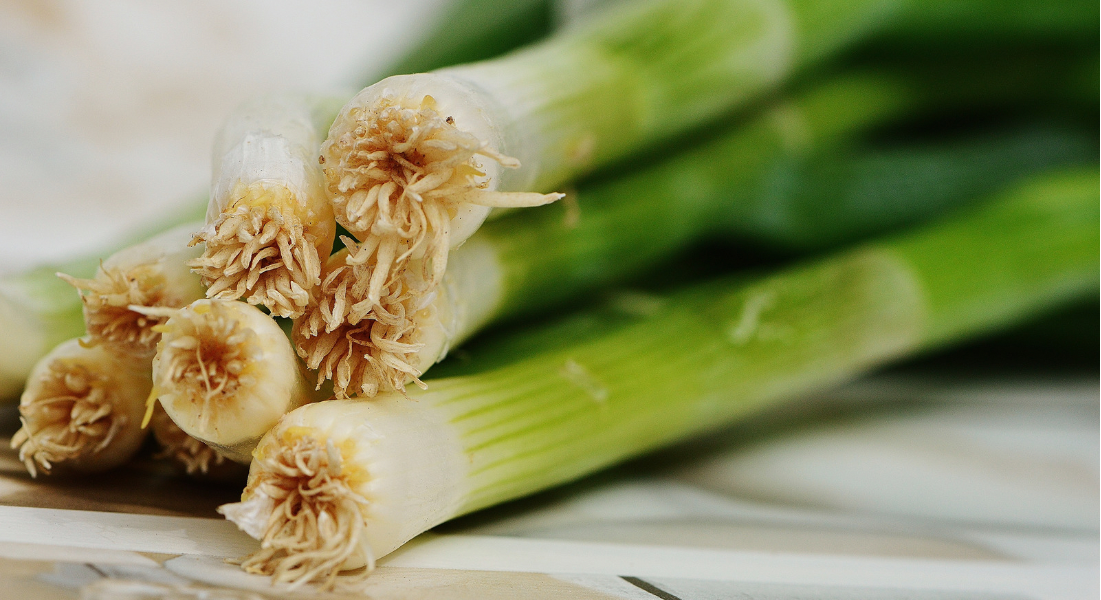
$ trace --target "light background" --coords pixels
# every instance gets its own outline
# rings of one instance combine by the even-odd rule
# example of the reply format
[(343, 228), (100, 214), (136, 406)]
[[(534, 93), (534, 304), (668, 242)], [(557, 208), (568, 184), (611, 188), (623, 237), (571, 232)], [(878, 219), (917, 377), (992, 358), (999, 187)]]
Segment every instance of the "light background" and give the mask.
[(362, 83), (415, 43), (443, 0), (330, 0), (303, 2), (260, 0), (217, 1), (127, 0), (0, 0), (0, 274), (104, 247), (130, 230), (194, 199), (209, 187), (211, 142), (221, 120), (232, 108), (254, 96), (277, 90), (322, 90)]

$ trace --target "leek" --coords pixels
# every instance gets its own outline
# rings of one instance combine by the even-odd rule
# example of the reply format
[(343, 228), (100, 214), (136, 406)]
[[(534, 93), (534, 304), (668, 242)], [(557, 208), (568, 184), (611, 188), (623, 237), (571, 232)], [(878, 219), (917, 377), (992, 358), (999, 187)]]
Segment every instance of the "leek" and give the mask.
[(949, 220), (778, 273), (749, 284), (721, 281), (678, 292), (647, 316), (589, 340), (525, 357), (498, 369), (434, 382), (432, 390), (381, 395), (372, 402), (336, 400), (306, 405), (287, 415), (258, 445), (242, 501), (219, 510), (260, 542), (260, 549), (244, 561), (243, 568), (298, 586), (313, 580), (332, 587), (340, 570), (367, 567), (416, 535), (447, 519), (574, 479), (624, 459), (722, 425), (760, 408), (852, 377), (884, 362), (965, 339), (1098, 291), (1098, 174), (1090, 168), (1035, 178)]

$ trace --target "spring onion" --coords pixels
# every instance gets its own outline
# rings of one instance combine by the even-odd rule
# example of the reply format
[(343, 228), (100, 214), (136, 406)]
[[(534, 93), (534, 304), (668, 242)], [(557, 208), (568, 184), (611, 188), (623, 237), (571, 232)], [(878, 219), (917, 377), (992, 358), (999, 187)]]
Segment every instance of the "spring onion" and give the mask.
[(276, 315), (287, 317), (300, 315), (312, 289), (319, 281), (321, 263), (331, 252), (336, 230), (332, 209), (322, 190), (322, 175), (316, 159), (325, 126), (332, 120), (333, 110), (326, 98), (284, 94), (261, 97), (241, 107), (229, 116), (215, 140), (212, 185), (206, 225), (195, 236), (193, 244), (204, 243), (203, 255), (192, 263), (208, 287), (207, 296), (222, 299), (244, 299), (253, 304), (263, 304)]
[(149, 396), (149, 416), (157, 400), (171, 419), (185, 432), (210, 446), (230, 459), (247, 463), (255, 443), (281, 415), (308, 402), (320, 399), (299, 369), (294, 349), (281, 328), (272, 318), (251, 305), (236, 301), (203, 299), (172, 313), (165, 323), (157, 327), (161, 337), (153, 364), (153, 391)]
[(383, 394), (373, 401), (333, 400), (304, 406), (286, 416), (258, 445), (242, 501), (219, 509), (260, 543), (260, 549), (243, 562), (243, 568), (298, 586), (313, 580), (332, 587), (339, 570), (367, 567), (414, 536), (447, 519), (576, 478), (600, 468), (705, 430), (714, 429), (760, 407), (850, 378), (883, 362), (980, 334), (1098, 290), (1098, 174), (1091, 169), (1034, 178), (978, 208), (932, 226), (783, 271), (748, 285), (720, 281), (677, 293), (649, 316), (582, 343), (528, 356), (497, 369), (435, 382), (430, 390)]
[(407, 269), (406, 260), (422, 256), (431, 261), (421, 294), (428, 294), (443, 274), (448, 248), (457, 246), (477, 228), (492, 206), (526, 205), (552, 199), (516, 193), (551, 190), (592, 170), (671, 139), (761, 95), (791, 75), (869, 37), (898, 30), (936, 31), (927, 25), (947, 18), (970, 33), (995, 30), (1008, 36), (1050, 33), (1052, 23), (1082, 31), (1092, 9), (1082, 2), (1055, 9), (1024, 7), (1010, 19), (981, 0), (959, 3), (862, 0), (837, 4), (800, 0), (764, 2), (737, 0), (646, 1), (640, 2), (594, 2), (602, 8), (574, 7), (586, 16), (544, 42), (499, 59), (410, 76), (393, 76), (363, 90), (344, 107), (329, 133), (322, 156), (338, 222), (364, 243), (349, 263), (367, 288), (361, 302), (392, 314), (396, 310), (379, 304), (386, 295), (399, 304), (405, 300), (381, 289)]
[(152, 356), (159, 335), (152, 329), (161, 319), (131, 310), (131, 306), (179, 308), (205, 295), (198, 277), (189, 272), (188, 262), (199, 254), (186, 246), (193, 232), (199, 227), (199, 223), (187, 223), (117, 252), (104, 260), (93, 278), (84, 279), (61, 273), (57, 275), (81, 292), (84, 320), (90, 344), (106, 343), (116, 351)]
[(574, 212), (552, 208), (536, 209), (491, 222), (452, 254), (442, 283), (431, 295), (420, 299), (405, 293), (404, 282), (421, 274), (414, 272), (394, 282), (383, 308), (366, 309), (354, 299), (365, 284), (350, 264), (356, 252), (334, 254), (323, 271), (323, 282), (303, 317), (295, 321), (294, 338), (299, 354), (320, 380), (332, 379), (337, 397), (372, 396), (379, 391), (400, 390), (414, 382), (451, 348), (491, 321), (550, 306), (604, 283), (624, 278), (708, 235), (763, 241), (787, 250), (811, 249), (915, 221), (964, 202), (1020, 174), (1090, 155), (1094, 148), (1072, 136), (1053, 134), (1018, 134), (954, 148), (908, 149), (894, 156), (873, 157), (805, 162), (814, 152), (836, 152), (837, 146), (876, 125), (929, 107), (954, 103), (944, 95), (929, 97), (912, 80), (858, 72), (825, 82), (678, 156), (622, 178), (583, 186), (572, 195)]
[[(901, 4), (864, 2), (829, 11), (816, 3), (701, 2), (623, 3), (536, 46), (501, 59), (414, 76), (389, 78), (362, 91), (340, 112), (323, 147), (322, 159), (338, 222), (361, 241), (350, 255), (323, 276), (331, 284), (307, 311), (309, 323), (296, 340), (301, 356), (324, 377), (336, 378), (338, 395), (363, 394), (417, 380), (426, 362), (402, 357), (415, 345), (416, 324), (395, 315), (418, 313), (433, 299), (446, 267), (448, 249), (464, 241), (480, 224), (491, 206), (528, 205), (551, 200), (550, 196), (515, 195), (517, 190), (545, 190), (674, 135), (758, 95), (798, 68), (818, 61), (855, 39), (893, 22)], [(394, 350), (358, 349), (373, 337)], [(372, 328), (359, 323), (368, 313), (383, 326)], [(334, 334), (341, 326), (355, 332), (341, 338)], [(351, 271), (339, 280), (333, 279), (336, 268)], [(910, 6), (905, 18), (913, 18), (921, 6)], [(323, 296), (343, 290), (340, 302)], [(344, 316), (332, 316), (336, 307), (346, 307)], [(326, 312), (323, 333), (318, 312)], [(936, 82), (939, 88), (959, 82)]]
[(20, 401), (21, 429), (12, 437), (11, 444), (32, 476), (36, 476), (39, 469), (49, 474), (57, 465), (76, 472), (95, 472), (111, 468), (124, 462), (137, 452), (147, 433), (140, 426), (150, 386), (148, 357), (112, 352), (107, 345), (86, 346), (79, 338), (58, 345), (34, 366)]
[[(337, 397), (354, 395), (371, 396), (381, 390), (403, 389), (405, 384), (416, 379), (444, 350), (481, 324), (479, 319), (464, 318), (470, 311), (447, 308), (448, 298), (465, 303), (470, 302), (447, 292), (454, 284), (438, 285), (426, 298), (415, 292), (424, 286), (409, 285), (409, 280), (426, 278), (417, 268), (389, 281), (379, 299), (387, 302), (380, 304), (363, 300), (373, 279), (363, 277), (362, 271), (356, 268), (363, 247), (351, 244), (354, 252), (334, 254), (322, 274), (323, 283), (303, 316), (295, 322), (294, 337), (298, 352), (310, 369), (318, 371), (319, 380), (332, 379)], [(848, 127), (856, 132), (881, 118), (900, 113), (910, 101), (904, 85), (894, 81), (857, 76), (829, 85), (806, 101), (812, 112), (846, 110), (842, 98), (867, 100), (852, 105), (855, 109), (812, 122), (822, 128), (822, 137), (829, 138), (834, 131), (842, 132)], [(714, 171), (728, 174), (731, 181), (767, 162), (767, 158), (798, 144), (788, 130), (793, 122), (801, 126), (800, 117), (784, 118), (789, 109), (783, 108), (734, 133), (725, 162), (733, 168)], [(618, 216), (618, 225), (606, 231), (594, 231), (592, 235), (519, 249), (509, 259), (535, 262), (579, 244), (603, 244), (640, 231), (628, 209)], [(491, 312), (500, 290), (496, 252), (489, 253), (486, 282), (476, 287)], [(443, 344), (425, 351), (426, 322), (447, 329)], [(559, 279), (577, 271), (569, 268), (548, 273), (548, 277), (557, 277), (565, 295), (571, 288)], [(695, 206), (679, 207), (674, 200), (685, 198), (678, 189), (664, 218)], [(619, 263), (589, 261), (587, 269), (613, 270)], [(684, 181), (676, 167), (662, 172), (674, 181)], [(455, 253), (472, 253), (483, 245), (471, 242)], [(661, 247), (659, 240), (642, 239), (640, 248)], [(449, 315), (463, 316), (462, 323), (449, 322)], [(718, 159), (704, 152), (698, 156), (707, 161)], [(517, 235), (516, 240), (532, 239), (530, 233)], [(711, 207), (722, 200), (715, 195)], [(640, 195), (629, 198), (632, 206)], [(669, 230), (661, 225), (658, 235)], [(810, 138), (820, 131), (806, 133)], [(640, 208), (655, 201), (649, 199)]]

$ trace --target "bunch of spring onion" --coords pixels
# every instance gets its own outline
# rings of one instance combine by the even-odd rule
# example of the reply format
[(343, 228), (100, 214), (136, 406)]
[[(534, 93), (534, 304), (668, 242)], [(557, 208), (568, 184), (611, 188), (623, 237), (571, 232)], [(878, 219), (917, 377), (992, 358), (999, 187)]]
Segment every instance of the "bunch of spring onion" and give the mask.
[[(637, 273), (706, 237), (749, 241), (792, 252), (824, 248), (882, 230), (910, 224), (958, 207), (1021, 176), (1056, 165), (1089, 162), (1096, 146), (1078, 134), (1056, 129), (1028, 129), (944, 144), (838, 154), (832, 144), (825, 143), (808, 157), (786, 145), (773, 112), (756, 122), (680, 158), (608, 183), (580, 188), (578, 195), (586, 207), (575, 218), (553, 207), (504, 217), (489, 224), (454, 253), (441, 293), (421, 314), (404, 360), (426, 366), (440, 358), (449, 345), (458, 343), (488, 322), (538, 311)], [(201, 343), (209, 372), (228, 373), (230, 361), (245, 361), (249, 375), (216, 388), (233, 391), (216, 395), (221, 410), (213, 412), (194, 363), (193, 330), (175, 329), (170, 319), (157, 363), (194, 365), (189, 370), (156, 367), (154, 377), (165, 408), (186, 431), (237, 460), (248, 462), (256, 440), (287, 410), (319, 397), (308, 382), (284, 366), (294, 360), (290, 342), (277, 335), (241, 343), (229, 351), (223, 336), (211, 335)], [(782, 110), (803, 109), (808, 116), (838, 114), (825, 99), (840, 100), (839, 92), (869, 92), (868, 80), (855, 79), (822, 87)], [(358, 342), (346, 351), (371, 350), (372, 332), (340, 332)], [(181, 312), (176, 318), (198, 324), (213, 319), (214, 310), (201, 314)], [(692, 195), (682, 179), (669, 181), (673, 174), (687, 177), (701, 191)], [(250, 311), (235, 309), (242, 328)], [(280, 357), (248, 364), (248, 356)], [(743, 159), (756, 154), (761, 161), (754, 166)], [(176, 345), (176, 335), (187, 336), (188, 343)]]
[[(745, 237), (783, 236), (778, 218), (765, 212), (801, 211), (821, 201), (824, 214), (834, 215), (834, 242), (933, 213), (995, 184), (1009, 172), (1025, 172), (1090, 152), (1084, 143), (1057, 139), (996, 140), (929, 159), (912, 158), (910, 168), (889, 163), (848, 183), (858, 189), (878, 185), (877, 194), (863, 206), (847, 205), (845, 197), (791, 198), (787, 204), (768, 190), (768, 181), (797, 157), (831, 147), (887, 120), (932, 107), (951, 106), (961, 100), (949, 94), (924, 92), (927, 86), (896, 74), (857, 73), (830, 80), (684, 156), (611, 184), (582, 189), (576, 196), (583, 216), (563, 228), (561, 211), (550, 208), (504, 219), (459, 250), (443, 287), (427, 303), (402, 305), (403, 312), (389, 321), (374, 312), (353, 325), (339, 319), (357, 282), (345, 250), (329, 259), (315, 307), (295, 323), (297, 350), (320, 380), (333, 378), (336, 396), (372, 395), (380, 389), (402, 389), (455, 345), (492, 320), (540, 309), (626, 276), (720, 228)], [(271, 345), (230, 351), (203, 321), (218, 316), (241, 323), (262, 317), (239, 309), (187, 314), (192, 326), (170, 332), (162, 349), (163, 359), (155, 373), (157, 393), (170, 416), (191, 435), (246, 463), (255, 442), (285, 411), (328, 394), (307, 388), (302, 378), (276, 366), (292, 363), (291, 352), (278, 336), (270, 336)], [(243, 356), (277, 356), (268, 367), (259, 366), (245, 378), (234, 377), (228, 366)], [(912, 180), (938, 168), (945, 172), (939, 187), (914, 185)], [(966, 90), (964, 97), (997, 95), (1003, 88), (995, 83), (988, 88)], [(811, 174), (802, 193), (822, 185)], [(204, 359), (197, 362), (192, 346), (197, 338)], [(206, 372), (219, 372), (219, 383), (210, 385)], [(830, 227), (818, 227), (819, 235), (830, 236)], [(965, 163), (969, 170), (945, 170)], [(201, 325), (207, 333), (194, 334)]]
[[(991, 79), (983, 89), (952, 84), (948, 94), (902, 74), (847, 73), (745, 122), (729, 128), (726, 134), (616, 183), (585, 187), (573, 194), (566, 209), (568, 219), (584, 218), (565, 230), (555, 225), (562, 210), (551, 208), (530, 211), (532, 215), (489, 225), (495, 232), (472, 238), (468, 247), (455, 250), (453, 259), (461, 262), (444, 277), (444, 285), (426, 298), (407, 294), (384, 310), (356, 304), (357, 287), (367, 285), (355, 268), (355, 246), (332, 256), (323, 270), (322, 283), (304, 316), (296, 321), (294, 336), (298, 351), (319, 380), (332, 379), (337, 396), (371, 396), (379, 391), (398, 390), (417, 379), (451, 347), (491, 320), (549, 305), (551, 301), (569, 298), (598, 283), (613, 280), (668, 254), (719, 227), (752, 238), (768, 237), (767, 227), (784, 220), (782, 215), (751, 214), (756, 211), (806, 210), (785, 205), (758, 180), (766, 177), (781, 178), (777, 172), (796, 157), (838, 144), (893, 118), (961, 103), (961, 99), (997, 95), (1003, 86)], [(875, 231), (877, 222), (891, 211), (885, 207), (875, 212), (836, 209), (839, 198), (816, 198), (838, 225), (867, 219), (866, 231)], [(895, 199), (884, 193), (877, 196), (900, 212), (930, 213), (940, 192), (909, 186), (929, 193), (931, 199)], [(1027, 144), (1015, 144), (1011, 152), (1037, 167), (1045, 166), (1042, 149), (1026, 160)], [(986, 166), (994, 173), (1011, 172), (1017, 167), (997, 162), (1010, 159), (1006, 153)], [(392, 284), (402, 292), (416, 273)], [(975, 169), (968, 176), (979, 178), (983, 169)], [(957, 179), (948, 176), (946, 190)]]
[(340, 224), (357, 238), (345, 262), (357, 279), (336, 318), (354, 325), (370, 313), (398, 330), (406, 326), (409, 306), (419, 306), (434, 293), (446, 269), (448, 251), (470, 237), (494, 207), (534, 206), (562, 198), (561, 193), (546, 193), (594, 169), (632, 155), (715, 118), (771, 89), (794, 71), (831, 54), (885, 22), (899, 3), (882, 0), (859, 0), (826, 10), (806, 0), (756, 4), (739, 0), (648, 0), (619, 4), (528, 49), (494, 60), (415, 75), (390, 77), (361, 91), (343, 108), (330, 129), (321, 154), (328, 193)]
[[(54, 273), (61, 272), (79, 279), (94, 278), (101, 259), (121, 249), (179, 225), (202, 218), (204, 212), (210, 212), (209, 200), (205, 198), (185, 206), (179, 213), (143, 228), (117, 247), (58, 264), (44, 266), (0, 278), (0, 327), (5, 333), (0, 339), (0, 401), (17, 398), (35, 364), (53, 348), (65, 341), (85, 334), (81, 301), (68, 284), (57, 279)], [(547, 0), (463, 0), (452, 3), (438, 21), (408, 53), (386, 69), (389, 74), (429, 70), (456, 63), (486, 59), (544, 36), (549, 30), (551, 9)], [(329, 96), (302, 96), (286, 98), (311, 118), (318, 119), (322, 133), (329, 127), (322, 114), (336, 110)], [(246, 126), (226, 122), (221, 139), (226, 142), (225, 130), (234, 128), (241, 137), (250, 133)], [(269, 116), (273, 111), (265, 107), (270, 101), (249, 103)], [(233, 114), (244, 120), (256, 119), (243, 109)], [(353, 78), (360, 81), (373, 80), (378, 76), (373, 74)], [(220, 169), (225, 167), (226, 157), (224, 152), (218, 157)], [(304, 107), (301, 103), (311, 99), (318, 101), (316, 106)], [(214, 214), (210, 220), (215, 223), (221, 214)], [(223, 151), (232, 151), (234, 144), (229, 144)], [(267, 298), (263, 293), (255, 298)], [(235, 143), (245, 142), (239, 137)]]
[[(245, 297), (250, 303), (265, 304), (275, 315), (294, 316), (306, 310), (311, 288), (322, 282), (321, 265), (331, 248), (334, 227), (327, 211), (331, 210), (319, 191), (320, 169), (308, 160), (317, 153), (321, 132), (332, 116), (332, 100), (286, 96), (260, 100), (232, 115), (221, 132), (215, 152), (215, 175), (207, 224), (198, 236), (204, 255), (193, 263), (211, 287), (207, 294), (220, 298)], [(372, 393), (379, 388), (400, 388), (408, 378), (414, 379), (443, 353), (491, 317), (540, 307), (540, 302), (516, 303), (500, 311), (490, 295), (483, 294), (484, 302), (468, 303), (466, 290), (481, 285), (483, 274), (469, 275), (479, 270), (479, 259), (461, 259), (457, 267), (444, 276), (442, 254), (407, 248), (398, 258), (420, 267), (395, 281), (383, 281), (387, 273), (375, 268), (371, 277), (361, 277), (347, 286), (348, 299), (356, 302), (345, 313), (358, 325), (361, 340), (318, 333), (315, 316), (312, 337), (337, 339), (349, 349), (364, 338), (382, 359), (359, 370), (329, 356), (327, 365), (314, 361), (329, 376), (358, 385), (359, 393)], [(192, 421), (208, 428), (220, 422), (222, 412), (228, 420), (259, 417), (250, 431), (221, 428), (237, 438), (211, 442), (245, 460), (248, 450), (265, 428), (258, 425), (266, 418), (269, 422), (284, 411), (319, 396), (302, 388), (302, 376), (275, 378), (280, 390), (293, 390), (277, 398), (280, 408), (263, 405), (241, 411), (211, 409), (236, 388), (230, 383), (252, 381), (252, 373), (241, 370), (246, 363), (214, 353), (203, 356), (201, 340), (216, 336), (199, 332), (206, 324), (189, 323), (193, 329), (160, 326), (176, 333), (175, 352), (195, 351), (193, 361), (165, 360), (162, 380), (175, 385), (188, 380), (192, 386), (175, 396), (170, 388), (156, 389), (153, 397), (165, 395), (174, 399), (166, 404), (203, 407)], [(359, 258), (395, 255), (377, 240), (352, 245), (352, 253), (339, 254), (332, 264), (355, 273)], [(357, 299), (382, 281), (388, 289), (392, 302), (386, 310), (377, 304)], [(200, 304), (189, 315), (247, 314), (234, 304)], [(350, 303), (339, 306), (335, 301), (327, 307), (319, 304), (313, 314), (329, 311), (327, 329)], [(404, 158), (425, 159), (424, 147), (440, 151), (451, 138), (445, 135)], [(582, 38), (599, 47), (601, 31), (622, 34), (623, 28), (596, 25), (588, 27), (599, 34)], [(127, 313), (152, 323), (172, 316), (165, 310)], [(585, 283), (555, 287), (564, 296), (616, 274), (609, 273)], [(492, 197), (520, 203), (537, 201), (534, 195), (496, 194)], [(440, 277), (450, 277), (450, 283), (439, 294), (432, 290)], [(326, 276), (331, 289), (341, 289), (337, 278), (332, 268)], [(425, 318), (438, 326), (433, 332), (418, 333)], [(152, 341), (160, 332), (150, 329), (141, 335)], [(153, 423), (172, 423), (154, 411)], [(763, 88), (751, 86), (739, 92), (750, 95)], [(464, 221), (457, 214), (436, 223)], [(385, 183), (372, 187), (379, 195), (388, 189)], [(451, 175), (461, 180), (465, 169), (458, 167)], [(206, 367), (220, 364), (228, 369), (220, 373)], [(370, 384), (364, 375), (370, 369), (377, 382)], [(230, 321), (214, 319), (213, 331)], [(565, 176), (572, 177), (590, 167), (582, 166)], [(643, 144), (649, 135), (658, 139), (666, 133), (642, 135)], [(418, 341), (400, 340), (411, 332)], [(466, 191), (480, 198), (481, 188)], [(245, 353), (252, 360), (263, 353)], [(633, 152), (627, 143), (621, 153)], [(376, 377), (379, 370), (391, 377)], [(539, 203), (551, 197), (538, 195)], [(348, 384), (338, 388), (346, 394)], [(471, 249), (464, 255), (477, 256)], [(185, 421), (188, 415), (175, 415)], [(492, 154), (493, 149), (478, 147)], [(364, 359), (373, 358), (368, 350)], [(417, 294), (429, 289), (427, 296)]]
[[(7, 334), (0, 341), (0, 397), (7, 399), (17, 395), (35, 362), (58, 343), (83, 333), (79, 304), (74, 296), (65, 292), (67, 287), (53, 280), (53, 272), (60, 271), (82, 278), (93, 277), (99, 259), (109, 253), (98, 253), (89, 258), (0, 278), (0, 323)], [(483, 0), (457, 2), (437, 20), (438, 25), (407, 58), (391, 68), (391, 72), (432, 69), (459, 60), (480, 60), (545, 34), (549, 27), (547, 14), (555, 14), (554, 2)], [(1011, 12), (1014, 19), (987, 19), (990, 9), (978, 0), (970, 0), (960, 6), (917, 6), (916, 12), (928, 11), (930, 17), (944, 16), (946, 7), (953, 12), (952, 23), (966, 32), (962, 37), (971, 40), (973, 32), (1005, 31), (1003, 37), (1025, 36), (1029, 39), (1067, 30), (1088, 20), (1080, 18), (1082, 11), (1090, 14), (1097, 8), (1079, 3), (1061, 3), (1047, 10), (1041, 10), (1037, 18), (1017, 18), (1034, 12), (1032, 5)], [(787, 40), (801, 48), (796, 54), (808, 57), (828, 54), (852, 27), (873, 25), (857, 15), (879, 13), (856, 4), (839, 8), (836, 17), (843, 25), (832, 29), (833, 15), (823, 20), (808, 14), (815, 7), (775, 8), (775, 13), (801, 17), (796, 23), (798, 32)], [(641, 89), (633, 84), (604, 94), (627, 109), (634, 120), (656, 112), (658, 105), (651, 106), (649, 113), (639, 111), (648, 104), (625, 95), (628, 91)], [(769, 28), (748, 32), (744, 29), (730, 32), (746, 45), (751, 55), (756, 40), (763, 44)], [(269, 303), (294, 311), (293, 298), (302, 298), (291, 287), (289, 295), (276, 287), (275, 298)], [(904, 22), (922, 23), (922, 17), (913, 10), (905, 16)], [(564, 98), (551, 94), (547, 102), (563, 104), (562, 110), (570, 110)], [(600, 54), (600, 49), (587, 41), (580, 53)], [(168, 226), (191, 220), (190, 216), (166, 220)], [(766, 18), (745, 20), (746, 26), (771, 22)], [(654, 64), (676, 70), (682, 65), (665, 61)], [(258, 300), (269, 298), (265, 292), (256, 296), (255, 285), (248, 296)], [(654, 91), (653, 99), (678, 100), (669, 94), (662, 96)], [(589, 142), (575, 135), (581, 143), (574, 147), (583, 151)], [(753, 60), (732, 61), (751, 69)], [(288, 309), (287, 303), (279, 304), (281, 297), (293, 299)], [(690, 28), (690, 23), (677, 18), (673, 21)], [(624, 70), (620, 79), (636, 79)], [(509, 63), (538, 61), (513, 58)], [(583, 118), (588, 112), (588, 108), (576, 110)], [(307, 255), (310, 249), (304, 245), (299, 250)], [(593, 64), (607, 67), (605, 60)], [(693, 46), (705, 55), (704, 47)], [(748, 77), (751, 83), (760, 78)], [(996, 11), (1001, 18), (1005, 11)]]
[(373, 401), (335, 400), (307, 405), (289, 414), (259, 442), (242, 500), (220, 510), (261, 544), (242, 567), (297, 586), (313, 581), (332, 587), (339, 571), (366, 567), (428, 528), (453, 517), (561, 483), (701, 431), (712, 430), (754, 410), (854, 376), (884, 362), (983, 333), (1098, 291), (1098, 175), (1093, 167), (1035, 177), (942, 222), (790, 268), (752, 282), (722, 280), (685, 289), (636, 313), (635, 318), (574, 343), (557, 342), (544, 352), (534, 351), (496, 368), (433, 382), (431, 389), (379, 395)]
[[(924, 3), (866, 0), (827, 5), (808, 0), (749, 2), (742, 0), (650, 0), (610, 5), (536, 45), (498, 59), (415, 75), (390, 77), (361, 91), (340, 111), (322, 148), (323, 171), (337, 221), (356, 238), (322, 277), (322, 295), (338, 294), (340, 299), (325, 298), (307, 308), (311, 324), (307, 335), (322, 340), (299, 349), (312, 366), (335, 378), (337, 392), (367, 394), (386, 387), (364, 382), (359, 373), (368, 371), (395, 382), (421, 370), (407, 361), (389, 359), (412, 348), (402, 337), (415, 326), (416, 314), (439, 294), (450, 250), (468, 239), (494, 207), (530, 206), (552, 201), (561, 194), (546, 194), (589, 172), (644, 151), (669, 156), (675, 153), (678, 136), (760, 97), (797, 72), (817, 64), (864, 39), (910, 20), (921, 22)], [(346, 349), (367, 339), (386, 349), (378, 356), (348, 359)], [(360, 341), (332, 341), (335, 331), (341, 329), (358, 329)], [(339, 347), (336, 354), (320, 353), (318, 346)], [(375, 322), (369, 335), (363, 320)], [(318, 314), (324, 317), (323, 335)]]
[(85, 279), (59, 274), (63, 280), (79, 290), (87, 336), (70, 340), (55, 347), (35, 364), (20, 400), (21, 428), (10, 441), (31, 474), (63, 464), (66, 469), (85, 472), (109, 469), (126, 461), (137, 451), (145, 436), (141, 418), (151, 385), (151, 365), (158, 337), (155, 330), (161, 318), (133, 310), (137, 307), (154, 307), (165, 310), (181, 307), (205, 295), (197, 277), (190, 272), (187, 262), (197, 254), (186, 245), (196, 224), (186, 224), (119, 251), (103, 261), (94, 277)]

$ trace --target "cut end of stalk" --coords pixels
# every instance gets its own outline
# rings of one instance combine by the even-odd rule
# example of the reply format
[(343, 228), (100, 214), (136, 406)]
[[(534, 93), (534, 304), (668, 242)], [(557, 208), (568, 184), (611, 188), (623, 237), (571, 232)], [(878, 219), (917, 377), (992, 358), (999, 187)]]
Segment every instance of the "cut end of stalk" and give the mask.
[(50, 362), (34, 390), (33, 398), (24, 398), (20, 406), (22, 428), (12, 437), (11, 447), (18, 450), (19, 457), (33, 478), (39, 469), (48, 474), (56, 464), (79, 459), (107, 448), (126, 424), (128, 416), (115, 413), (114, 407), (118, 402), (113, 396), (118, 392), (108, 375), (94, 372), (80, 362), (58, 359)]
[(154, 437), (162, 449), (155, 458), (171, 460), (183, 466), (188, 475), (205, 475), (211, 472), (212, 468), (220, 466), (227, 462), (226, 458), (210, 447), (193, 437), (187, 434), (175, 424), (158, 403), (152, 414), (151, 421), (151, 427)]
[(457, 127), (453, 118), (440, 112), (432, 96), (401, 97), (387, 90), (365, 104), (354, 104), (339, 115), (322, 147), (321, 161), (338, 222), (364, 243), (356, 250), (352, 262), (366, 287), (365, 300), (378, 304), (387, 285), (404, 273), (410, 260), (422, 260), (426, 273), (423, 284), (427, 290), (437, 285), (445, 269), (450, 242), (450, 222), (463, 204), (490, 206), (530, 206), (544, 204), (560, 197), (556, 194), (503, 193), (490, 190), (491, 179), (476, 158), (480, 156), (508, 168), (519, 168), (519, 162), (490, 148), (487, 142)]
[(414, 312), (427, 309), (418, 305), (420, 298), (399, 280), (387, 285), (377, 303), (354, 302), (354, 289), (358, 281), (352, 268), (338, 262), (329, 269), (304, 316), (295, 323), (293, 336), (297, 352), (309, 368), (318, 372), (318, 389), (325, 380), (333, 380), (335, 397), (343, 399), (351, 396), (372, 397), (381, 391), (403, 391), (407, 383), (414, 382), (423, 387), (419, 377), (421, 373), (414, 365), (417, 351), (424, 345), (419, 342)]
[(183, 397), (200, 404), (197, 417), (203, 429), (207, 428), (211, 419), (220, 410), (225, 410), (224, 402), (235, 397), (240, 387), (251, 388), (257, 384), (249, 366), (261, 362), (263, 351), (257, 335), (252, 329), (244, 326), (227, 309), (215, 301), (179, 311), (164, 329), (164, 337), (158, 356), (158, 387), (163, 394), (169, 390), (178, 398)]
[(130, 306), (179, 308), (177, 301), (165, 295), (165, 280), (154, 263), (126, 269), (101, 267), (94, 279), (78, 279), (63, 273), (56, 274), (62, 279), (77, 288), (81, 295), (86, 326), (89, 337), (86, 343), (92, 345), (104, 343), (118, 351), (144, 355), (154, 353), (160, 334), (153, 328), (165, 321), (167, 317), (147, 314), (132, 310)]
[(189, 264), (208, 287), (206, 297), (231, 300), (244, 298), (248, 303), (264, 305), (276, 316), (293, 318), (301, 315), (309, 300), (309, 292), (319, 281), (321, 262), (318, 246), (331, 246), (331, 237), (313, 232), (308, 225), (319, 218), (306, 214), (293, 192), (285, 186), (268, 182), (255, 182), (234, 191), (236, 201), (228, 205), (214, 222), (210, 223), (195, 235), (191, 244), (205, 243), (204, 255)]
[(246, 532), (260, 540), (262, 548), (242, 561), (242, 568), (251, 573), (270, 575), (276, 583), (288, 583), (292, 589), (312, 582), (330, 590), (336, 587), (338, 573), (344, 569), (366, 567), (363, 573), (343, 579), (341, 588), (360, 582), (374, 567), (374, 555), (365, 535), (365, 513), (369, 501), (353, 489), (339, 449), (330, 441), (325, 443), (310, 435), (293, 435), (286, 430), (276, 443), (257, 452), (242, 502), (221, 506), (219, 511)]

